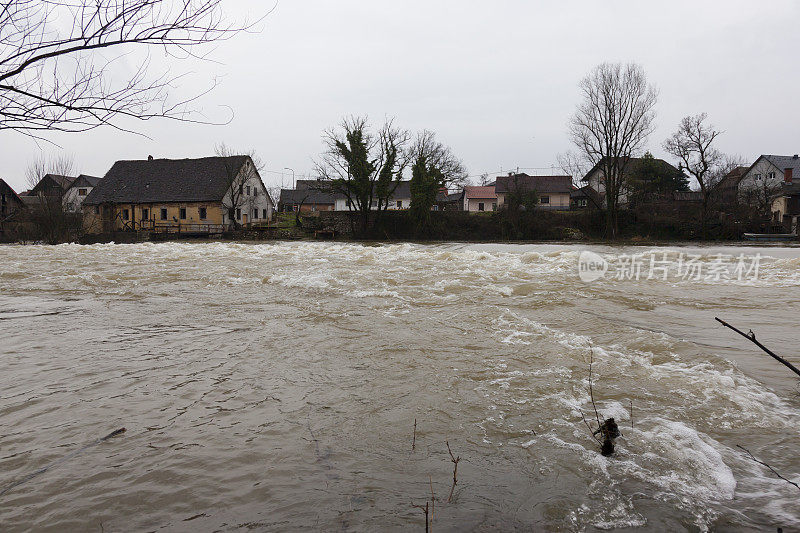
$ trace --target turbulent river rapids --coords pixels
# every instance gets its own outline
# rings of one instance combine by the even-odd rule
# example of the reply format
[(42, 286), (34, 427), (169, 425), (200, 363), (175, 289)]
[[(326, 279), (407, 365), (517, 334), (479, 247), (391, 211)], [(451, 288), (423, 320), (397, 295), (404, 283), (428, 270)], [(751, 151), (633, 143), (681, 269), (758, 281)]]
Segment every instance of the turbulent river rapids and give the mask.
[[(800, 529), (800, 491), (748, 456), (740, 446), (790, 480), (800, 483), (800, 388), (789, 370), (713, 319), (717, 316), (758, 335), (760, 342), (800, 364), (800, 247), (625, 247), (507, 244), (354, 244), (302, 242), (271, 244), (187, 244), (0, 246), (0, 531), (333, 531), (424, 530), (426, 517), (419, 508), (434, 495), (433, 531), (554, 530), (767, 531)], [(613, 456), (603, 457), (584, 420), (597, 427), (588, 385), (591, 356), (593, 396), (600, 417), (614, 417), (622, 433)], [(595, 279), (581, 279), (579, 264), (586, 251), (610, 268)], [(452, 500), (453, 464), (445, 442), (460, 459)], [(99, 442), (100, 438), (122, 427), (127, 432)]]

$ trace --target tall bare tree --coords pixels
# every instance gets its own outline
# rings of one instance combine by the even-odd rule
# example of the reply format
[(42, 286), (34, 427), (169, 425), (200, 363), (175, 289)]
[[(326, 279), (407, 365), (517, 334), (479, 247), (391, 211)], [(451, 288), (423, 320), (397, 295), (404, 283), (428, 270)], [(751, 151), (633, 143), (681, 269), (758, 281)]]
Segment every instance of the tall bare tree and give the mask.
[(326, 149), (316, 167), (319, 178), (326, 182), (330, 191), (341, 194), (347, 199), (349, 210), (359, 214), (361, 231), (365, 232), (369, 229), (373, 211), (378, 219), (382, 212), (388, 209), (389, 201), (397, 188), (406, 165), (404, 150), (409, 140), (408, 132), (394, 126), (391, 120), (385, 122), (383, 126), (376, 132), (369, 126), (367, 117), (351, 117), (343, 120), (338, 128), (327, 131), (323, 137)]
[(618, 215), (620, 196), (624, 186), (625, 171), (630, 159), (641, 152), (647, 139), (654, 129), (655, 111), (658, 93), (655, 87), (648, 83), (644, 70), (636, 64), (613, 64), (605, 63), (598, 66), (579, 83), (583, 99), (569, 122), (569, 130), (572, 141), (590, 167), (597, 167), (600, 172), (606, 211), (606, 233), (608, 238), (615, 238), (618, 231)]
[(696, 181), (701, 193), (702, 202), (701, 217), (701, 231), (703, 240), (708, 236), (708, 220), (716, 185), (730, 169), (730, 159), (714, 147), (714, 142), (723, 132), (715, 128), (706, 122), (708, 114), (702, 113), (694, 116), (687, 116), (682, 119), (678, 129), (673, 135), (664, 142), (664, 149), (679, 160), (679, 169), (688, 173)]
[[(191, 100), (170, 102), (168, 92), (180, 76), (168, 72), (153, 75), (148, 55), (130, 56), (133, 51), (159, 49), (173, 59), (199, 56), (202, 45), (230, 38), (253, 25), (227, 23), (219, 0), (0, 0), (0, 130), (12, 130), (38, 138), (45, 131), (84, 131), (103, 125), (121, 127), (115, 119), (129, 117), (144, 120), (156, 117), (190, 120), (194, 117), (187, 105)], [(113, 66), (124, 56), (142, 58), (132, 74), (122, 75)]]
[(408, 159), (411, 163), (411, 173), (410, 187), (411, 201), (410, 210), (420, 229), (430, 221), (430, 213), (440, 191), (445, 190), (452, 186), (463, 186), (467, 179), (467, 173), (464, 165), (460, 159), (455, 156), (450, 148), (436, 140), (435, 134), (427, 129), (418, 134), (416, 140), (407, 153)]
[(30, 216), (38, 238), (50, 244), (57, 244), (77, 237), (81, 229), (81, 218), (79, 214), (70, 213), (64, 204), (64, 196), (72, 178), (74, 163), (72, 157), (64, 155), (49, 157), (41, 155), (30, 163), (26, 171), (26, 180), (35, 198), (34, 202), (30, 205), (31, 209)]

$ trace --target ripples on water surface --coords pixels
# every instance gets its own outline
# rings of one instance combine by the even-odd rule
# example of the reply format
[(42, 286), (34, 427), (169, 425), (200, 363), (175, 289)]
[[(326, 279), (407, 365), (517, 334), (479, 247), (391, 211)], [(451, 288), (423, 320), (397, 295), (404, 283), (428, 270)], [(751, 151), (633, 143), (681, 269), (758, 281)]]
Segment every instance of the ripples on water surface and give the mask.
[[(424, 503), (432, 484), (436, 495), (434, 530), (546, 529), (571, 531), (637, 527), (655, 530), (769, 530), (800, 527), (800, 492), (740, 454), (739, 443), (792, 479), (800, 480), (797, 452), (800, 398), (789, 372), (713, 322), (716, 315), (751, 329), (778, 351), (796, 355), (800, 309), (800, 249), (765, 249), (760, 282), (720, 283), (697, 281), (578, 281), (575, 267), (582, 247), (530, 245), (361, 245), (309, 243), (254, 244), (168, 244), (0, 248), (0, 421), (0, 490), (121, 426), (128, 433), (95, 446), (0, 496), (0, 527), (4, 530), (171, 530), (176, 531), (421, 529), (424, 518), (410, 503)], [(601, 457), (579, 414), (592, 410), (587, 391), (588, 344), (595, 346), (595, 397), (603, 415), (617, 417), (623, 432), (614, 458)], [(462, 457), (454, 503), (445, 503), (453, 474), (444, 440)], [(631, 249), (592, 248), (611, 258)], [(704, 255), (757, 251), (706, 248)], [(415, 452), (411, 451), (414, 418), (418, 425)]]

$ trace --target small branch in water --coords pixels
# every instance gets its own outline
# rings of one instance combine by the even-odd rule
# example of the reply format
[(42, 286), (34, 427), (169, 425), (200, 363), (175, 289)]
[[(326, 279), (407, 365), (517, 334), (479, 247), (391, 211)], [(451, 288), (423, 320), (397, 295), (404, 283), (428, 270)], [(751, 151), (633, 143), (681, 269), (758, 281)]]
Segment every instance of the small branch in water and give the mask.
[(800, 489), (800, 485), (786, 478), (780, 474), (775, 470), (768, 464), (755, 458), (750, 451), (741, 445), (737, 445), (737, 447), (744, 451), (752, 460), (768, 468), (774, 475), (799, 489)]
[(598, 427), (601, 426), (600, 418), (595, 402), (593, 395), (593, 346), (590, 345), (590, 353), (589, 376), (589, 389), (591, 401), (595, 412), (597, 421)]
[(417, 508), (424, 512), (425, 518), (425, 529), (426, 533), (429, 533), (430, 529), (429, 514), (429, 502), (426, 502), (424, 507), (420, 505), (416, 505), (412, 503), (412, 507)]
[(456, 457), (452, 452), (449, 445), (447, 440), (446, 443), (451, 460), (454, 465), (453, 478), (453, 482), (449, 496), (447, 502), (451, 503), (455, 488), (457, 484), (457, 474), (458, 464), (460, 460), (460, 456)]
[(747, 333), (745, 333), (721, 319), (715, 317), (715, 320), (724, 326), (730, 329), (749, 340), (752, 342), (766, 353), (781, 363), (786, 366), (800, 377), (800, 370), (783, 358), (779, 356), (766, 347), (757, 340), (755, 335), (752, 330)]
[(434, 520), (435, 516), (435, 496), (432, 483), (432, 478), (429, 474), (429, 481), (431, 493), (431, 508), (430, 519), (431, 525)]
[(630, 401), (630, 416), (631, 428), (633, 431), (634, 427), (633, 406), (633, 403), (631, 399)]
[(416, 435), (417, 424), (417, 420), (415, 417), (414, 422), (414, 426), (412, 444), (412, 451), (416, 450), (415, 449)]
[(0, 497), (12, 489), (53, 468), (66, 461), (103, 442), (125, 433), (126, 429), (124, 428), (120, 428), (103, 437), (98, 439), (76, 450), (40, 469), (30, 474), (24, 478), (7, 486), (2, 490), (0, 490)]

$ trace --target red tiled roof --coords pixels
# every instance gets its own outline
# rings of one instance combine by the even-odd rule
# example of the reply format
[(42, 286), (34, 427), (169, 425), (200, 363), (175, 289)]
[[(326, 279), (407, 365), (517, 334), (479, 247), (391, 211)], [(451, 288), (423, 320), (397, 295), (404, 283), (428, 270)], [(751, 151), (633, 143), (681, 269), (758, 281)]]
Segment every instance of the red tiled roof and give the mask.
[(494, 186), (466, 186), (465, 189), (465, 194), (467, 199), (496, 199), (497, 197)]

